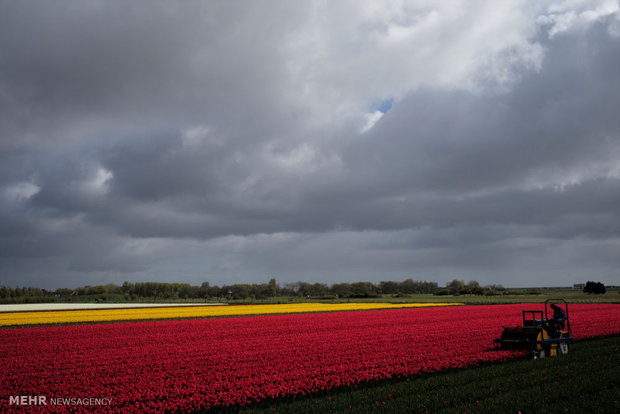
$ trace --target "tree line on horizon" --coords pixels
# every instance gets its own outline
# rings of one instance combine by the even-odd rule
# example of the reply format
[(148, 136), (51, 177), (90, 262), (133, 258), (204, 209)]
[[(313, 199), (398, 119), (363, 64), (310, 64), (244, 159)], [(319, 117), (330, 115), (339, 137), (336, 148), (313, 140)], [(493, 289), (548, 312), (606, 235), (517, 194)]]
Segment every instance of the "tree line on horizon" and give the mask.
[[(125, 282), (121, 285), (111, 284), (73, 288), (60, 288), (52, 291), (34, 287), (21, 287), (11, 288), (0, 285), (0, 303), (43, 302), (88, 299), (96, 299), (110, 301), (116, 301), (160, 299), (203, 299), (228, 300), (265, 299), (273, 297), (295, 297), (325, 299), (340, 298), (371, 298), (386, 295), (396, 296), (418, 294), (451, 295), (503, 295), (509, 291), (501, 285), (481, 286), (475, 279), (466, 283), (462, 280), (453, 280), (444, 287), (439, 287), (436, 282), (418, 281), (409, 278), (400, 282), (396, 281), (382, 281), (377, 284), (370, 282), (336, 283), (329, 286), (323, 283), (295, 282), (279, 285), (274, 277), (268, 283), (256, 284), (237, 284), (218, 286), (205, 282), (198, 286), (182, 283), (150, 282)], [(604, 293), (604, 285), (598, 281), (593, 293)]]

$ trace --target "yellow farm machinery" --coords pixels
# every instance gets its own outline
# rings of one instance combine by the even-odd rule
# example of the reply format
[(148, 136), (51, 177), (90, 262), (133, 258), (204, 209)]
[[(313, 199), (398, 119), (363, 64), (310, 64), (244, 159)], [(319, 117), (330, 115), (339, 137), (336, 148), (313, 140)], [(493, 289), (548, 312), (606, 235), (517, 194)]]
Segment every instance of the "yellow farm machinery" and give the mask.
[(540, 310), (522, 310), (523, 325), (515, 327), (505, 327), (500, 338), (493, 339), (496, 346), (505, 349), (526, 349), (532, 352), (533, 358), (543, 358), (568, 353), (570, 344), (573, 340), (568, 311), (568, 303), (563, 299), (547, 299), (545, 303), (544, 312)]

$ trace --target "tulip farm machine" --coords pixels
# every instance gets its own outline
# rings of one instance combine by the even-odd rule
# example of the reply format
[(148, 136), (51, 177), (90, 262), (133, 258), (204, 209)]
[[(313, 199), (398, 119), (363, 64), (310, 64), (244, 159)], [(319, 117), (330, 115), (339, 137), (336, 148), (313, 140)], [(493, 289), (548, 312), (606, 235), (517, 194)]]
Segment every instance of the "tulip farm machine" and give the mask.
[[(505, 349), (525, 349), (530, 350), (535, 358), (543, 358), (547, 356), (554, 356), (568, 353), (569, 345), (573, 340), (568, 311), (568, 305), (565, 299), (547, 299), (545, 303), (544, 312), (540, 310), (522, 310), (523, 325), (515, 327), (505, 327), (500, 338), (493, 339), (496, 346)], [(551, 302), (563, 302), (563, 306)], [(549, 311), (553, 311), (553, 315), (549, 315)]]

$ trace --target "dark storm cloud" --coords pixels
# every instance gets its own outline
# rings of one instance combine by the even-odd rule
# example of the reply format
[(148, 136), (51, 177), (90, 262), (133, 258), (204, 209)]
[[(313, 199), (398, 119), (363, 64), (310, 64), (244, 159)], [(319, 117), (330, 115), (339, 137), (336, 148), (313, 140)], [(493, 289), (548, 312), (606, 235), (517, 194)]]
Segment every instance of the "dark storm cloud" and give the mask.
[[(252, 127), (260, 131), (261, 117), (274, 108), (272, 101), (263, 99), (269, 94), (278, 95), (274, 80), (282, 76), (281, 67), (269, 65), (270, 61), (278, 61), (277, 41), (296, 20), (290, 13), (288, 23), (274, 25), (289, 8), (253, 19), (253, 14), (261, 10), (259, 5), (210, 3), (189, 3), (181, 7), (157, 1), (146, 7), (140, 3), (86, 1), (54, 4), (42, 1), (4, 4), (0, 24), (0, 81), (2, 85), (2, 133), (4, 144), (34, 140), (65, 140), (77, 134), (81, 140), (95, 134), (98, 140), (107, 139), (106, 133), (124, 134), (133, 127), (139, 131), (146, 125), (176, 127), (200, 120), (214, 126), (223, 125), (229, 129), (247, 117), (255, 118)], [(248, 46), (253, 34), (259, 34), (261, 41)], [(269, 27), (276, 27), (285, 32), (279, 33)]]
[[(3, 6), (0, 20), (0, 284), (32, 283), (53, 287), (154, 277), (166, 281), (171, 267), (179, 280), (201, 281), (206, 275), (219, 284), (234, 276), (245, 281), (262, 280), (265, 274), (330, 282), (342, 280), (403, 278), (420, 271), (418, 277), (443, 281), (449, 276), (509, 284), (569, 284), (580, 275), (575, 271), (558, 283), (554, 269), (574, 266), (579, 251), (582, 274), (592, 271), (611, 281), (620, 231), (620, 123), (616, 113), (620, 97), (620, 38), (608, 32), (615, 14), (583, 28), (549, 37), (546, 26), (538, 26), (523, 49), (544, 51), (539, 67), (521, 63), (515, 50), (501, 54), (510, 83), (473, 75), (473, 86), (461, 88), (437, 79), (410, 81), (408, 74), (400, 75), (409, 85), (387, 97), (374, 96), (356, 105), (367, 69), (343, 75), (334, 67), (347, 61), (325, 62), (333, 73), (307, 63), (338, 54), (322, 46), (323, 36), (312, 26), (302, 36), (295, 33), (309, 11), (285, 3), (266, 9), (262, 3), (188, 3), (181, 7), (165, 3), (87, 2), (72, 3), (16, 2)], [(392, 102), (392, 106), (373, 127), (360, 134), (359, 119), (340, 107), (370, 108), (374, 102)], [(458, 67), (458, 53), (436, 58)], [(487, 68), (474, 66), (468, 70), (486, 73)], [(372, 35), (359, 36), (371, 43)]]

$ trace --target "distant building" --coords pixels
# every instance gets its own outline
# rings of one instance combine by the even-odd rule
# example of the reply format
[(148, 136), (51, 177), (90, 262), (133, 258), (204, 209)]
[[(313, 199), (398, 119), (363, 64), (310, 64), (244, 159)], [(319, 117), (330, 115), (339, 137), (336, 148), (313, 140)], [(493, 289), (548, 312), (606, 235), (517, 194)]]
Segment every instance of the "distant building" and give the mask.
[(573, 288), (578, 289), (582, 289), (586, 286), (585, 285), (584, 283), (578, 283), (573, 285)]

